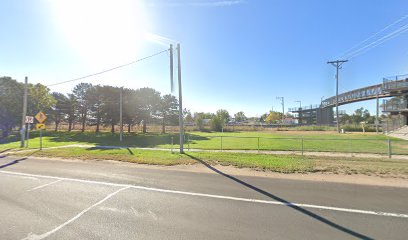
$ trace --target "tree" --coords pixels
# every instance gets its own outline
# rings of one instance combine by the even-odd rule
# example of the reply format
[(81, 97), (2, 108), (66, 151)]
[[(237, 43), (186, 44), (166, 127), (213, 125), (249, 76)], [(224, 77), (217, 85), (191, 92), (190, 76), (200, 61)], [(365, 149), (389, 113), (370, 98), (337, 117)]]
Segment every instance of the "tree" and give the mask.
[(10, 133), (13, 127), (17, 126), (21, 123), (22, 113), (23, 100), (24, 86), (20, 83), (10, 77), (0, 77), (0, 129), (2, 133), (2, 137), (7, 137)]
[(103, 86), (101, 90), (101, 91), (103, 98), (103, 104), (101, 108), (102, 114), (102, 121), (105, 126), (111, 126), (111, 132), (114, 133), (115, 131), (115, 125), (118, 124), (119, 120), (119, 103), (120, 89), (116, 87), (108, 86)]
[(203, 125), (204, 113), (196, 113), (198, 112), (194, 113), (194, 121), (196, 125), (200, 131), (203, 130)]
[(282, 113), (273, 111), (270, 111), (266, 118), (265, 117), (264, 121), (270, 124), (272, 124), (276, 123), (280, 120), (282, 119)]
[(64, 108), (64, 112), (67, 116), (68, 124), (68, 129), (69, 133), (73, 128), (73, 125), (76, 118), (77, 99), (75, 97), (73, 94), (68, 94), (68, 98), (66, 103), (66, 107)]
[(54, 92), (51, 94), (54, 99), (55, 99), (55, 103), (52, 107), (51, 116), (55, 123), (55, 131), (58, 131), (58, 127), (61, 122), (65, 119), (66, 112), (65, 110), (67, 107), (68, 99), (64, 94), (56, 92)]
[(49, 92), (49, 89), (45, 86), (41, 84), (37, 84), (35, 85), (29, 84), (28, 90), (28, 94), (27, 115), (35, 116), (39, 111), (43, 111), (46, 114), (51, 112), (51, 107), (55, 105), (56, 101), (53, 97)]
[(137, 100), (136, 91), (132, 89), (124, 89), (123, 92), (123, 123), (127, 125), (129, 134), (131, 131), (131, 127), (135, 124), (137, 123), (137, 105), (135, 104)]
[(352, 121), (352, 119), (350, 115), (346, 114), (344, 114), (340, 119), (340, 124), (350, 124)]
[(77, 106), (78, 115), (82, 125), (81, 131), (84, 132), (89, 109), (90, 105), (90, 100), (89, 91), (92, 87), (92, 84), (86, 83), (81, 83), (77, 85), (73, 89), (72, 93), (75, 97), (76, 98), (78, 103)]
[(100, 127), (103, 115), (102, 108), (104, 103), (103, 98), (103, 88), (99, 85), (93, 87), (88, 90), (87, 97), (89, 105), (89, 113), (90, 113), (89, 117), (89, 121), (91, 125), (95, 125), (96, 127), (95, 132), (99, 132), (100, 131)]
[(370, 116), (370, 114), (368, 110), (362, 107), (360, 108), (355, 110), (354, 114), (351, 117), (352, 121), (355, 125), (359, 125), (362, 122), (368, 120), (368, 119)]
[(137, 95), (136, 103), (137, 107), (136, 105), (137, 110), (136, 113), (136, 120), (140, 122), (143, 122), (143, 133), (146, 133), (146, 124), (151, 121), (153, 116), (154, 116), (158, 109), (160, 104), (161, 99), (160, 92), (157, 91), (151, 88), (142, 88), (136, 90), (136, 97)]
[(187, 110), (186, 107), (183, 111), (184, 119), (185, 122), (194, 122), (194, 120), (190, 110)]
[(211, 120), (211, 128), (213, 131), (217, 131), (218, 132), (222, 131), (223, 125), (223, 121), (220, 117), (216, 115), (217, 116), (214, 116)]
[(212, 119), (215, 115), (213, 113), (195, 112), (194, 114), (194, 118), (193, 118), (196, 125), (199, 129), (201, 132), (204, 128), (204, 119)]
[(177, 124), (178, 122), (178, 100), (173, 96), (169, 94), (162, 97), (161, 96), (160, 106), (159, 104), (158, 113), (159, 116), (162, 120), (162, 133), (165, 133), (165, 126), (170, 123)]
[(238, 113), (234, 114), (235, 121), (237, 122), (241, 122), (247, 120), (247, 118), (244, 113), (243, 111), (239, 111), (241, 112), (236, 112)]
[(217, 110), (216, 115), (219, 119), (221, 122), (222, 126), (223, 126), (227, 123), (229, 122), (230, 118), (230, 116), (227, 110), (221, 109), (219, 110)]

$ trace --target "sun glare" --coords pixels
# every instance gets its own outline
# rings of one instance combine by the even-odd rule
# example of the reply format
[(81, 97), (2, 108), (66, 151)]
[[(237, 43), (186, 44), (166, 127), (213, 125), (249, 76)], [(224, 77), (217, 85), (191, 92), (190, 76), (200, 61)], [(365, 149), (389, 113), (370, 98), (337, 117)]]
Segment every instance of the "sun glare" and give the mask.
[(117, 1), (111, 0), (54, 0), (50, 2), (52, 9), (52, 15), (58, 29), (73, 50), (85, 61), (92, 66), (101, 66), (135, 58), (138, 54), (145, 39), (145, 35), (149, 28), (144, 9), (141, 1), (121, 0)]

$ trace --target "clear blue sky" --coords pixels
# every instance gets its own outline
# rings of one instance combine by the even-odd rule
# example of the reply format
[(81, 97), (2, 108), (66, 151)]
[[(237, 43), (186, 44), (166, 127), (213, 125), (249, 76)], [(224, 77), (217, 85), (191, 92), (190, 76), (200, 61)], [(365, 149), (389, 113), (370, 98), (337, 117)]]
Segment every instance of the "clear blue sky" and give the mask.
[[(337, 1), (315, 0), (158, 0), (123, 1), (84, 0), (2, 0), (0, 4), (0, 75), (10, 76), (22, 82), (26, 75), (33, 84), (39, 82), (46, 85), (82, 76), (137, 59), (165, 49), (169, 43), (181, 42), (184, 106), (193, 111), (215, 111), (222, 108), (234, 113), (242, 109), (248, 116), (260, 115), (272, 108), (281, 110), (277, 96), (285, 96), (285, 107), (299, 106), (296, 100), (301, 100), (303, 105), (319, 103), (322, 96), (332, 96), (335, 92), (335, 68), (325, 63), (395, 21), (408, 14), (408, 1), (386, 0), (355, 0)], [(382, 82), (382, 77), (408, 73), (408, 31), (359, 56), (346, 63), (341, 71), (340, 92)], [(170, 93), (168, 53), (123, 69), (84, 80), (96, 84), (107, 84), (134, 88), (143, 87), (152, 87), (164, 93)], [(361, 106), (374, 110), (374, 103), (369, 101), (341, 108), (349, 111)], [(76, 83), (71, 83), (51, 87), (51, 91), (69, 92)], [(407, 18), (393, 29), (408, 23)]]

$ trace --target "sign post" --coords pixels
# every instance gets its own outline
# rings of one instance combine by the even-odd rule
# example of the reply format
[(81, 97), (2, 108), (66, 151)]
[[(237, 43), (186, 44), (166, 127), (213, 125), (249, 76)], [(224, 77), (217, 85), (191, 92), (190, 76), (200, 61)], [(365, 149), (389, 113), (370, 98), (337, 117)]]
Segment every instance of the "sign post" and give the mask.
[(25, 122), (27, 126), (27, 133), (25, 147), (28, 148), (29, 144), (29, 135), (31, 127), (31, 124), (35, 123), (34, 122), (34, 117), (32, 116), (26, 116), (25, 118)]
[(31, 128), (31, 124), (29, 122), (27, 125), (27, 133), (26, 144), (26, 148), (30, 147), (29, 146), (29, 137)]
[(42, 150), (42, 128), (40, 128), (40, 150)]
[(40, 111), (35, 117), (39, 123), (37, 125), (36, 123), (36, 128), (40, 130), (40, 150), (42, 150), (42, 130), (47, 128), (46, 127), (44, 123), (43, 125), (43, 123), (47, 118), (45, 114)]

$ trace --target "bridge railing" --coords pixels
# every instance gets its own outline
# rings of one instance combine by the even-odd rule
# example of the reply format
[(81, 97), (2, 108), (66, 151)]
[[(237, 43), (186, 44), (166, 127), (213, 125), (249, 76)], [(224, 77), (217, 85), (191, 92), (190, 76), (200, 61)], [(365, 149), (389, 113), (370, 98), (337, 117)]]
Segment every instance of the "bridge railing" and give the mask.
[(383, 111), (388, 112), (404, 110), (408, 108), (408, 104), (407, 100), (396, 98), (395, 99), (385, 100), (384, 100), (382, 105), (383, 107)]
[(404, 89), (408, 89), (408, 75), (398, 75), (400, 76), (396, 76), (394, 79), (390, 78), (384, 78), (383, 80), (383, 84), (382, 89), (385, 91), (391, 91)]
[(313, 105), (311, 105), (299, 107), (290, 108), (288, 109), (290, 113), (291, 112), (295, 112), (306, 111), (313, 110), (321, 107), (319, 106), (321, 105), (315, 104)]
[[(350, 91), (345, 93), (339, 94), (338, 99), (339, 104), (342, 104), (348, 102), (352, 102), (357, 100), (376, 97), (377, 95), (381, 95), (382, 91), (382, 86), (380, 83), (379, 85), (375, 85)], [(336, 96), (334, 96), (322, 101), (322, 103), (323, 107), (332, 106), (336, 104)]]

